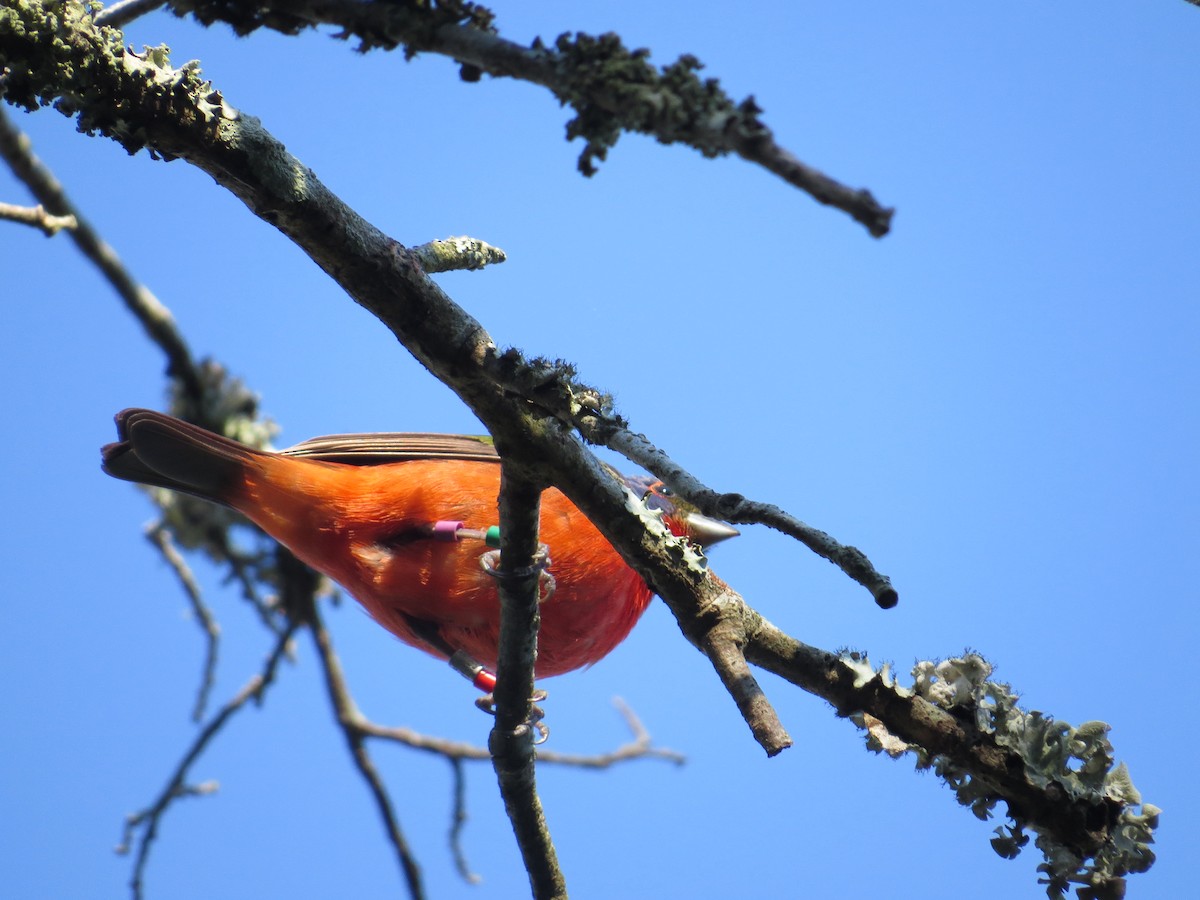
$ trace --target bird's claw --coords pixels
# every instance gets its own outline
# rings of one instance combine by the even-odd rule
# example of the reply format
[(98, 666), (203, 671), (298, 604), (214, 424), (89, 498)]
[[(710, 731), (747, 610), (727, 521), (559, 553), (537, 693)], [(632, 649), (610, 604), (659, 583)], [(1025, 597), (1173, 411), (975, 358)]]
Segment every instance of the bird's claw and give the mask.
[[(531, 729), (536, 733), (533, 743), (539, 745), (545, 742), (549, 735), (549, 730), (544, 721), (545, 715), (544, 709), (537, 704), (545, 701), (548, 695), (546, 691), (538, 689), (533, 692), (530, 699), (531, 703), (529, 719), (517, 727), (516, 732), (517, 736), (522, 736)], [(479, 709), (490, 715), (495, 715), (495, 699), (493, 693), (488, 693), (477, 698), (474, 702)]]

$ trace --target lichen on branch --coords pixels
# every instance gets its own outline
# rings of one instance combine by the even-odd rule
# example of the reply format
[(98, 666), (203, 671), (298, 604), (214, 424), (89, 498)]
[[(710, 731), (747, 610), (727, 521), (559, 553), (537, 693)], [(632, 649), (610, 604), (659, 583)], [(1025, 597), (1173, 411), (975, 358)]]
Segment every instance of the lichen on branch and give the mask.
[(839, 660), (856, 673), (856, 683), (862, 687), (875, 680), (904, 700), (919, 698), (969, 724), (1007, 754), (1004, 769), (1007, 779), (1023, 781), (1028, 788), (1019, 799), (1009, 785), (1000, 785), (966, 755), (935, 752), (893, 734), (878, 717), (858, 709), (849, 717), (867, 732), (868, 748), (895, 757), (914, 752), (918, 769), (933, 769), (954, 792), (959, 802), (981, 820), (989, 820), (998, 801), (1006, 800), (1010, 824), (998, 827), (991, 846), (1004, 858), (1014, 858), (1028, 841), (1025, 830), (1033, 830), (1046, 861), (1038, 866), (1049, 897), (1059, 897), (1072, 884), (1080, 885), (1079, 897), (1100, 900), (1124, 896), (1124, 875), (1147, 871), (1156, 859), (1151, 847), (1160, 809), (1142, 801), (1124, 763), (1115, 766), (1107, 723), (1092, 721), (1074, 727), (1037, 711), (1024, 711), (1010, 685), (991, 680), (992, 666), (976, 653), (936, 662), (919, 661), (912, 670), (914, 685), (909, 689), (896, 683), (887, 665), (875, 669), (864, 655), (846, 651)]
[(166, 46), (144, 48), (140, 53), (124, 48), (120, 30), (95, 26), (84, 4), (69, 2), (60, 4), (24, 3), (0, 10), (0, 65), (5, 71), (5, 99), (29, 111), (49, 104), (67, 116), (76, 116), (79, 131), (111, 137), (132, 154), (144, 148), (164, 159), (175, 158), (173, 135), (198, 131), (214, 137), (222, 122), (236, 115), (224, 105), (221, 95), (201, 78), (199, 64), (193, 60), (176, 69), (171, 66)]

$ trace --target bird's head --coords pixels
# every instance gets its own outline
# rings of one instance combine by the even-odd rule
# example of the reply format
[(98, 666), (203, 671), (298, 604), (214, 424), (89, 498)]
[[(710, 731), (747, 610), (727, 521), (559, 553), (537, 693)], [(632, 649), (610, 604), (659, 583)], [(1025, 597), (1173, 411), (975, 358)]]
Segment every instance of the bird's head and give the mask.
[(648, 478), (627, 478), (626, 482), (636, 494), (640, 489), (643, 503), (650, 509), (662, 511), (664, 521), (670, 531), (677, 536), (685, 537), (692, 543), (706, 547), (740, 534), (738, 530), (727, 524), (703, 514), (692, 504), (687, 501), (662, 482)]

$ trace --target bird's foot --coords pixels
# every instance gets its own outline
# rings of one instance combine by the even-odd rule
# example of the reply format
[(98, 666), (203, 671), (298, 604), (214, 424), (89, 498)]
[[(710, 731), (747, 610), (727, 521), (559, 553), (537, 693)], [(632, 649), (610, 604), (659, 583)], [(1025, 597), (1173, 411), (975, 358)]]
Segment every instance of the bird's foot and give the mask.
[[(545, 742), (549, 735), (549, 730), (544, 721), (545, 711), (539, 704), (545, 701), (548, 695), (546, 691), (538, 689), (534, 691), (530, 699), (531, 704), (529, 719), (517, 727), (518, 734), (523, 734), (528, 730), (533, 730), (536, 734), (533, 743), (539, 745)], [(475, 700), (475, 705), (481, 710), (490, 715), (495, 715), (495, 702), (494, 695), (489, 692)]]

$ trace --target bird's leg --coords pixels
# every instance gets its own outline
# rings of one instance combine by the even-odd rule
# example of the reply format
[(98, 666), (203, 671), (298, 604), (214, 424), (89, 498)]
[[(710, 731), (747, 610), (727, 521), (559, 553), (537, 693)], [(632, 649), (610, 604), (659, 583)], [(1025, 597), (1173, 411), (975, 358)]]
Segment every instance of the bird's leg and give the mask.
[[(455, 670), (471, 681), (474, 686), (486, 693), (475, 699), (475, 705), (481, 710), (491, 715), (495, 715), (495, 702), (493, 692), (496, 681), (495, 675), (463, 651), (459, 650), (450, 655), (449, 663)], [(537, 689), (531, 697), (531, 712), (526, 726), (534, 729), (538, 736), (533, 743), (541, 745), (548, 737), (548, 728), (544, 722), (545, 710), (537, 704), (544, 702), (548, 695), (546, 691)]]
[[(545, 701), (548, 695), (546, 691), (539, 689), (532, 694), (529, 719), (520, 728), (532, 728), (537, 734), (533, 742), (537, 746), (548, 740), (549, 732), (548, 727), (544, 721), (545, 713), (544, 709), (537, 704)], [(495, 701), (492, 692), (475, 699), (475, 705), (489, 715), (495, 715)]]
[[(495, 578), (527, 577), (536, 573), (539, 580), (539, 603), (549, 600), (556, 588), (555, 578), (548, 570), (551, 564), (548, 547), (542, 543), (530, 566), (513, 571), (499, 569), (499, 527), (493, 525), (485, 531), (466, 528), (462, 521), (447, 521), (431, 522), (426, 528), (428, 534), (436, 539), (445, 541), (480, 540), (492, 549), (480, 555), (480, 565), (487, 574)], [(490, 715), (495, 715), (494, 689), (496, 682), (495, 675), (463, 651), (459, 650), (451, 654), (449, 661), (452, 667), (485, 693), (475, 701), (477, 707)], [(541, 745), (548, 737), (548, 728), (544, 722), (545, 711), (538, 704), (545, 701), (547, 693), (539, 688), (530, 699), (531, 707), (529, 719), (523, 727), (531, 728), (538, 733), (533, 743)]]
[(477, 688), (490, 697), (496, 683), (496, 676), (464, 651), (458, 649), (450, 657), (448, 661), (452, 668), (470, 681)]

